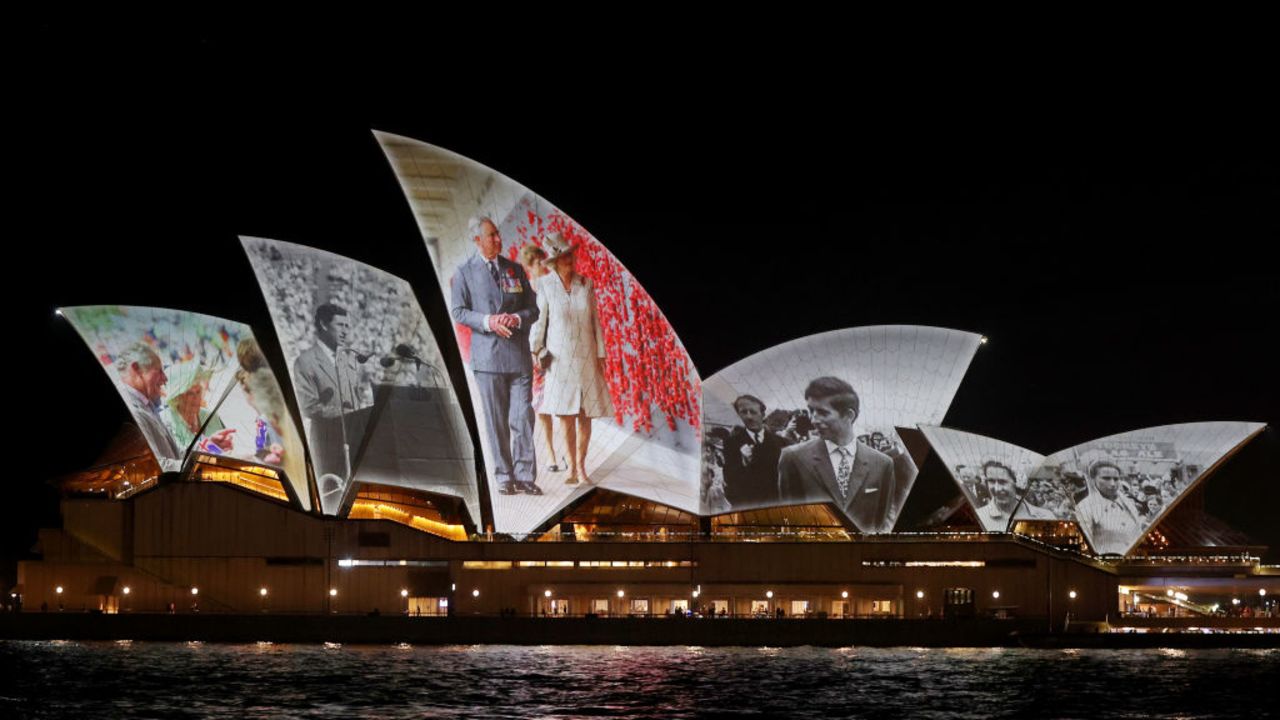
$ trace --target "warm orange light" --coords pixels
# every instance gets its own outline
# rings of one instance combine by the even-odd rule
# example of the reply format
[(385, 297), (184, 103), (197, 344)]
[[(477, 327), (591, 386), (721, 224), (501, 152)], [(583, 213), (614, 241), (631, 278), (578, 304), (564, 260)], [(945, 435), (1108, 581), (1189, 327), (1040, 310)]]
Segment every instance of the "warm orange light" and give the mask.
[(457, 541), (467, 541), (467, 535), (464, 527), (460, 525), (453, 525), (412, 513), (398, 506), (382, 502), (375, 502), (367, 500), (359, 500), (354, 502), (348, 517), (352, 519), (382, 519), (400, 523), (431, 534)]
[(65, 591), (63, 587), (59, 585), (60, 586), (56, 586), (55, 591), (56, 594), (61, 594)]
[(332, 597), (336, 597), (338, 593), (337, 589), (332, 587), (329, 591), (329, 595)]
[(191, 590), (191, 594), (194, 596), (199, 594), (199, 588), (197, 587), (192, 587)]
[(122, 589), (122, 593), (125, 595), (129, 595), (131, 592), (131, 588), (128, 586), (124, 586)]
[(262, 587), (259, 591), (260, 596), (265, 597), (268, 595), (268, 590), (266, 587)]
[(403, 598), (407, 598), (410, 592), (406, 589), (402, 589), (400, 592), (401, 597)]

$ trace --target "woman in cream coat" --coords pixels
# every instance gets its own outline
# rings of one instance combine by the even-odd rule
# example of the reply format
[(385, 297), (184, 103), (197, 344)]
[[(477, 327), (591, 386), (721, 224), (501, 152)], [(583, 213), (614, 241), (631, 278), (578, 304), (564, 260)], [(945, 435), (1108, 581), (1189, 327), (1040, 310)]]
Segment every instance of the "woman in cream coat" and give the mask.
[(598, 319), (593, 285), (590, 280), (574, 272), (573, 247), (557, 232), (544, 237), (543, 246), (548, 255), (544, 263), (553, 270), (535, 282), (539, 315), (530, 332), (530, 348), (536, 364), (545, 369), (545, 379), (539, 412), (558, 416), (568, 449), (569, 470), (568, 485), (586, 481), (585, 462), (591, 435), (591, 418), (613, 416), (613, 409), (605, 379), (604, 362), (606, 355), (603, 333)]

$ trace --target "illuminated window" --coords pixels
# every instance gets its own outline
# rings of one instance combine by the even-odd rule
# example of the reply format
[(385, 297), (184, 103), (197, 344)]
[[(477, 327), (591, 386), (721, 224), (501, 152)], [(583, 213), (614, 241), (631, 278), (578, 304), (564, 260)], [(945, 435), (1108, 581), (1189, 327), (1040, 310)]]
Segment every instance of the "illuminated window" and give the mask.
[(464, 561), (463, 568), (470, 570), (507, 570), (511, 569), (513, 565), (511, 561)]
[(987, 566), (985, 561), (934, 560), (928, 561), (877, 560), (863, 560), (861, 564), (865, 567), (918, 567), (941, 568), (981, 568)]

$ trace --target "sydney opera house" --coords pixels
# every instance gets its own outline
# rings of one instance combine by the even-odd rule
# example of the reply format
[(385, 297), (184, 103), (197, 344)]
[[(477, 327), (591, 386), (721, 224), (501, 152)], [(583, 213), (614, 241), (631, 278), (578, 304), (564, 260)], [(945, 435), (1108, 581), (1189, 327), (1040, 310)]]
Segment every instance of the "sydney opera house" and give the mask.
[[(1262, 621), (1280, 588), (1280, 569), (1260, 564), (1263, 548), (1204, 510), (1204, 486), (1222, 464), (1266, 427), (1229, 419), (1136, 429), (1045, 454), (942, 424), (983, 338), (962, 330), (903, 325), (849, 328), (793, 339), (703, 377), (653, 299), (602, 242), (545, 199), (501, 174), (439, 147), (398, 136), (377, 134), (425, 240), (452, 327), (430, 327), (410, 285), (389, 272), (325, 251), (271, 239), (241, 237), (274, 326), (284, 366), (267, 358), (250, 327), (234, 320), (154, 307), (82, 306), (59, 310), (83, 340), (122, 397), (132, 418), (92, 468), (58, 479), (64, 527), (40, 531), (40, 560), (20, 563), (17, 590), (25, 609), (119, 612), (582, 616), (712, 615), (741, 617), (904, 618), (1020, 617), (1120, 624)], [(453, 336), (463, 375), (448, 372), (438, 340)]]

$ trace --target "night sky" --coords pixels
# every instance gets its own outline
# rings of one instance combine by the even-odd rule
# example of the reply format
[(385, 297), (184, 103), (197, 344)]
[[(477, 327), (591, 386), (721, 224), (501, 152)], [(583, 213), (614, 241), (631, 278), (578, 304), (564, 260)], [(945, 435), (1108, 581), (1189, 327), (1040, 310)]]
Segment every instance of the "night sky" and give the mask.
[(227, 317), (252, 324), (286, 382), (267, 310), (236, 235), (269, 237), (336, 251), (395, 273), (413, 283), (455, 372), (459, 366), (436, 280), (407, 203), (370, 130), (381, 129), (441, 145), (493, 167), (548, 198), (593, 233), (630, 269), (665, 311), (704, 377), (751, 353), (803, 335), (852, 326), (901, 323), (945, 326), (988, 335), (946, 417), (947, 426), (997, 437), (1046, 454), (1097, 437), (1152, 425), (1203, 420), (1257, 420), (1273, 426), (1227, 464), (1209, 484), (1209, 509), (1259, 541), (1280, 547), (1274, 514), (1280, 495), (1280, 380), (1276, 362), (1280, 277), (1272, 251), (1280, 237), (1280, 177), (1274, 117), (1214, 83), (1116, 82), (1104, 89), (1080, 81), (1069, 68), (1030, 79), (939, 69), (891, 76), (859, 54), (764, 54), (749, 43), (713, 50), (644, 47), (605, 57), (601, 46), (548, 49), (534, 39), (484, 63), (468, 61), (472, 43), (434, 39), (387, 54), (377, 39), (353, 45), (328, 38), (287, 45), (196, 30), (164, 33), (71, 31), (46, 25), (25, 32), (23, 68), (9, 93), (11, 206), (21, 230), (9, 234), (9, 302), (20, 324), (9, 373), (18, 390), (7, 498), (0, 507), (0, 585), (34, 540), (34, 528), (57, 524), (57, 503), (47, 479), (88, 466), (126, 418), (126, 410), (90, 352), (53, 310), (60, 305), (109, 303), (166, 306)]

